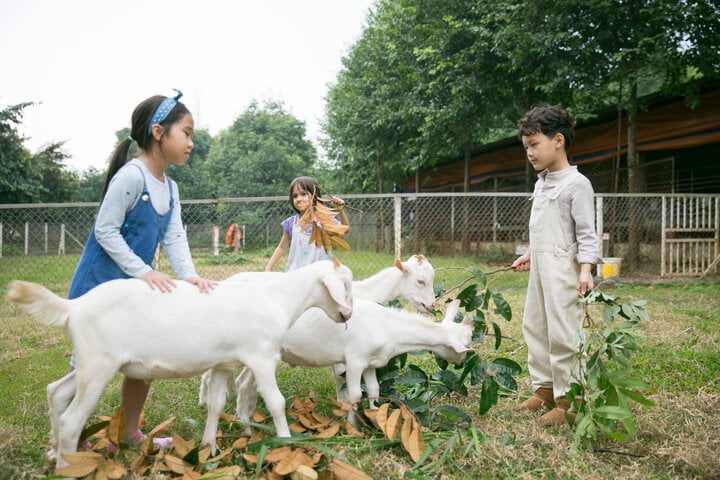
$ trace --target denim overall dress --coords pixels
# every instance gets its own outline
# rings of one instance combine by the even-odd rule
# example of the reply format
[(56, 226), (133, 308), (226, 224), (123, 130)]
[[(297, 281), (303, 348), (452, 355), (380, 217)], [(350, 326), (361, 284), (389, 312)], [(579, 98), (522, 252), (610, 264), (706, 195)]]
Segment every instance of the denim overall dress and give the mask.
[[(143, 172), (139, 166), (131, 165), (140, 170), (143, 177), (143, 191), (140, 198), (136, 204), (128, 213), (120, 230), (121, 235), (132, 251), (142, 259), (146, 264), (151, 265), (157, 246), (162, 240), (168, 227), (172, 214), (174, 203), (172, 183), (170, 179), (166, 177), (170, 191), (170, 207), (164, 215), (158, 214), (153, 207)], [(72, 299), (80, 296), (99, 284), (116, 279), (129, 277), (104, 250), (95, 237), (95, 230), (93, 226), (72, 280), (68, 297)]]

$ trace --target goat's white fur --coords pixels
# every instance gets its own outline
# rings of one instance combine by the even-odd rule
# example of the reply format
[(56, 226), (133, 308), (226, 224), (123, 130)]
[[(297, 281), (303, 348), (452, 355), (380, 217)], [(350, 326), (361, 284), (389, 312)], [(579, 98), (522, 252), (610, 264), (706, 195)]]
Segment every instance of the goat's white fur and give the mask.
[[(304, 313), (285, 335), (281, 352), (282, 360), (293, 366), (316, 367), (343, 365), (345, 369), (345, 382), (347, 386), (347, 397), (340, 396), (340, 400), (354, 405), (362, 398), (361, 378), (365, 381), (369, 400), (376, 400), (379, 395), (379, 386), (375, 373), (376, 369), (385, 366), (392, 357), (408, 352), (422, 350), (431, 350), (451, 363), (461, 364), (470, 348), (472, 340), (472, 327), (465, 318), (461, 324), (453, 321), (459, 306), (459, 300), (453, 301), (448, 307), (443, 321), (438, 323), (420, 314), (383, 306), (368, 300), (355, 298), (352, 320), (343, 325), (334, 324), (316, 308)], [(254, 378), (250, 371), (246, 369), (236, 379), (237, 397), (236, 414), (241, 422), (248, 422), (254, 410), (258, 395)]]
[[(412, 255), (404, 262), (396, 260), (393, 266), (385, 268), (379, 272), (363, 280), (353, 281), (353, 298), (357, 299), (361, 298), (385, 305), (392, 300), (401, 297), (407, 300), (418, 310), (427, 312), (432, 310), (435, 302), (434, 289), (434, 270), (428, 259), (422, 255)], [(333, 366), (333, 372), (336, 384), (338, 399), (342, 395), (344, 364)], [(262, 277), (262, 272), (244, 272), (231, 276), (227, 280), (236, 281), (248, 281)], [(254, 382), (251, 371), (245, 368), (230, 387), (235, 390), (241, 383)], [(200, 405), (207, 403), (208, 389), (207, 384), (209, 380), (208, 371), (203, 376), (200, 387), (199, 400)], [(303, 328), (313, 328), (314, 324), (308, 324)], [(306, 362), (312, 362), (312, 358), (307, 358)], [(239, 405), (241, 401), (238, 397), (237, 404)]]
[(214, 453), (218, 418), (224, 407), (226, 386), (233, 369), (245, 364), (258, 379), (258, 388), (273, 417), (277, 436), (289, 437), (290, 433), (285, 415), (285, 401), (276, 384), (275, 371), (280, 361), (280, 350), (283, 336), (294, 321), (308, 308), (319, 307), (335, 321), (344, 321), (352, 315), (352, 274), (348, 268), (330, 261), (322, 261), (284, 275), (270, 277), (260, 282), (221, 282), (209, 293), (200, 293), (196, 286), (176, 280), (177, 287), (169, 294), (153, 290), (142, 280), (128, 279), (110, 281), (96, 287), (81, 297), (71, 300), (61, 298), (36, 283), (13, 281), (5, 299), (17, 303), (40, 322), (66, 328), (73, 344), (76, 358), (76, 370), (48, 386), (51, 427), (51, 451), (58, 467), (67, 464), (60, 454), (75, 451), (81, 431), (106, 386), (119, 370), (128, 377), (145, 380), (193, 376), (212, 368), (213, 374), (209, 387), (213, 394), (208, 402), (208, 415), (202, 445), (211, 445)]
[(394, 267), (388, 267), (365, 279), (353, 282), (353, 297), (366, 299), (385, 305), (392, 300), (398, 298), (404, 298), (420, 311), (428, 312), (432, 310), (435, 302), (434, 289), (434, 270), (428, 259), (421, 255), (413, 255), (404, 262), (395, 261)]

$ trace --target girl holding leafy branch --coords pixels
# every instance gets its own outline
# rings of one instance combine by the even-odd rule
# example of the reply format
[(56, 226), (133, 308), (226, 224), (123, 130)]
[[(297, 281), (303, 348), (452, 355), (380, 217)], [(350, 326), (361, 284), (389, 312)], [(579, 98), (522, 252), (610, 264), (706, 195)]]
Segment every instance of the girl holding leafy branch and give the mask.
[[(320, 196), (320, 187), (316, 180), (310, 177), (303, 176), (295, 179), (291, 182), (289, 189), (289, 197), (291, 205), (296, 213), (281, 223), (283, 231), (281, 239), (266, 266), (264, 271), (271, 271), (289, 246), (290, 250), (285, 270), (286, 272), (308, 265), (317, 261), (329, 259), (333, 245), (342, 250), (348, 251), (350, 246), (340, 237), (349, 230), (348, 220), (344, 211), (345, 201), (335, 195), (326, 200)], [(332, 202), (333, 208), (325, 206), (326, 201)]]

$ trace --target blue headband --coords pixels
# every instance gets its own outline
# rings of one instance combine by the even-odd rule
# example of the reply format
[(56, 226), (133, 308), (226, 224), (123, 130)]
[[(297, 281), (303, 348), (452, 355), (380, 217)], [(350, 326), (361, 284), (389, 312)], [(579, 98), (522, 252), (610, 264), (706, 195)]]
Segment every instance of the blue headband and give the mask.
[(160, 104), (157, 108), (152, 117), (148, 127), (148, 134), (152, 134), (152, 126), (155, 124), (159, 124), (163, 122), (176, 105), (183, 94), (180, 90), (176, 89), (172, 89), (179, 93), (173, 98), (165, 98)]

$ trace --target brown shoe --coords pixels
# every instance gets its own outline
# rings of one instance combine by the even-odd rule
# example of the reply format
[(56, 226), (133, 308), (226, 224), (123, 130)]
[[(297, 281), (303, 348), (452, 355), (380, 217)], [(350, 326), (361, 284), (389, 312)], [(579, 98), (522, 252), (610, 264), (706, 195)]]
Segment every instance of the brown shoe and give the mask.
[(555, 399), (556, 407), (540, 417), (536, 421), (540, 426), (549, 427), (558, 426), (567, 423), (572, 426), (576, 417), (576, 413), (568, 411), (570, 408), (570, 403), (566, 398), (562, 397)]
[(513, 410), (517, 412), (524, 411), (536, 412), (542, 410), (549, 410), (555, 406), (555, 402), (553, 398), (553, 392), (552, 388), (542, 387), (536, 390), (533, 395), (523, 402), (513, 407)]

